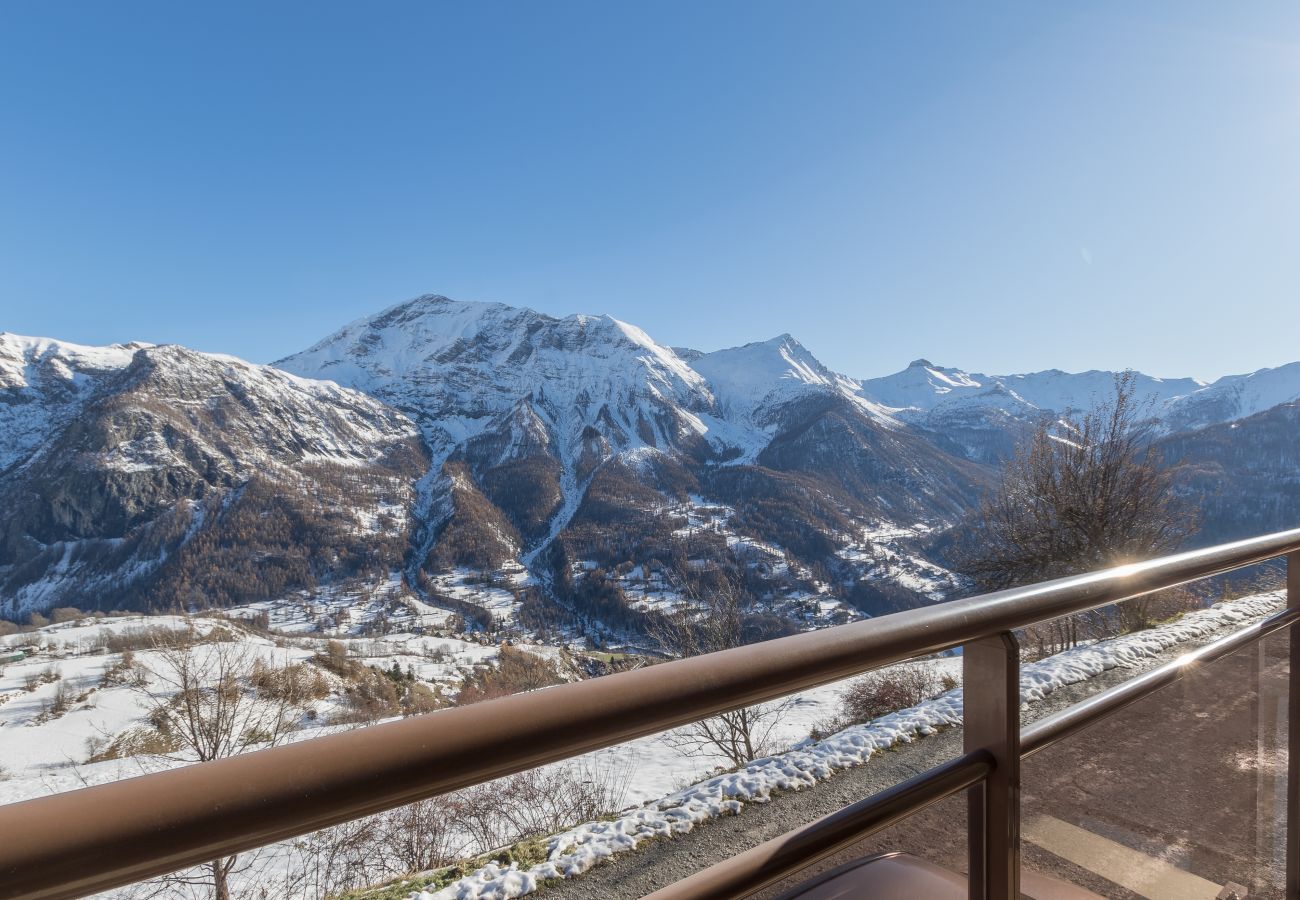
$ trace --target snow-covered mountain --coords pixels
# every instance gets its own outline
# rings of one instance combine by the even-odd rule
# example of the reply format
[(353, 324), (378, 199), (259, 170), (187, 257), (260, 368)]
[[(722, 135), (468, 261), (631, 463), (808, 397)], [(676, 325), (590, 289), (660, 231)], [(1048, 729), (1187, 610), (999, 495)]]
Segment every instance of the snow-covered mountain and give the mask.
[(1215, 381), (1170, 403), (1162, 417), (1166, 431), (1170, 433), (1190, 430), (1250, 417), (1283, 404), (1289, 404), (1300, 398), (1300, 363), (1292, 363), (1280, 367), (1261, 369), (1249, 374), (1226, 376)]
[[(496, 303), (464, 303), (429, 294), (358, 320), (302, 352), (267, 367), (178, 347), (135, 344), (98, 348), (0, 334), (0, 501), (10, 513), (0, 527), (0, 612), (48, 606), (202, 606), (383, 582), (467, 620), (626, 638), (682, 593), (717, 589), (719, 577), (743, 586), (764, 629), (822, 623), (948, 596), (959, 584), (931, 552), (934, 540), (966, 515), (1019, 439), (1040, 420), (1089, 409), (1113, 389), (1114, 372), (985, 375), (918, 361), (897, 374), (861, 381), (830, 370), (791, 335), (708, 353), (662, 345), (634, 326), (602, 315), (553, 316)], [(1295, 416), (1276, 412), (1300, 397), (1300, 363), (1213, 382), (1137, 376), (1140, 399), (1149, 401), (1169, 447), (1228, 477), (1238, 470), (1212, 461), (1241, 452), (1226, 435), (1238, 424), (1277, 443)], [(1271, 512), (1271, 521), (1290, 515), (1289, 500)]]
[(687, 411), (707, 411), (712, 403), (701, 377), (668, 348), (656, 344), (640, 329), (606, 316), (576, 315), (558, 319), (530, 310), (493, 303), (463, 303), (433, 295), (420, 297), (353, 323), (305, 351), (277, 362), (275, 366), (310, 378), (326, 378), (351, 386), (407, 411), (421, 423), (434, 450), (444, 456), (462, 442), (518, 418), (517, 405), (526, 401), (564, 454), (580, 448), (583, 429), (594, 428), (618, 446), (674, 445), (706, 431)]
[[(1019, 416), (1075, 413), (1091, 409), (1112, 392), (1116, 373), (1096, 370), (1075, 374), (1055, 370), (1013, 375), (988, 375), (934, 365), (926, 360), (916, 360), (901, 372), (861, 382), (861, 394), (889, 408), (905, 421), (928, 422), (932, 416), (947, 414), (958, 408), (984, 407)], [(1300, 362), (1242, 375), (1227, 375), (1211, 383), (1189, 378), (1163, 379), (1136, 373), (1134, 386), (1139, 404), (1148, 407), (1167, 432), (1181, 431), (1239, 419), (1300, 398)]]
[[(1045, 418), (1085, 413), (1112, 394), (1116, 373), (1096, 370), (1072, 374), (1056, 370), (1010, 375), (989, 375), (940, 366), (923, 359), (915, 361), (901, 372), (861, 382), (861, 394), (887, 408), (894, 417), (930, 432), (938, 445), (971, 459), (994, 464), (1006, 456), (1024, 431)], [(1244, 375), (1229, 375), (1210, 383), (1188, 378), (1162, 379), (1135, 372), (1136, 402), (1155, 419), (1158, 432), (1173, 434), (1240, 419), (1300, 398), (1300, 362)]]
[(0, 615), (56, 605), (162, 607), (219, 604), (355, 575), (379, 578), (401, 568), (413, 501), (413, 483), (423, 468), (425, 455), (415, 427), (405, 416), (366, 396), (328, 382), (311, 382), (270, 367), (170, 346), (133, 345), (96, 349), (6, 335), (0, 345), (7, 348), (0, 408), (7, 411), (5, 448), (9, 464), (0, 477)]
[(690, 366), (704, 376), (723, 416), (762, 427), (769, 425), (777, 411), (786, 404), (813, 395), (834, 395), (848, 399), (877, 421), (886, 425), (897, 425), (885, 407), (866, 399), (859, 383), (841, 374), (831, 371), (791, 335), (784, 334), (770, 340), (693, 356)]
[[(429, 508), (409, 573), (436, 599), (477, 573), (526, 566), (546, 589), (581, 598), (610, 564), (649, 569), (734, 558), (737, 542), (756, 542), (780, 564), (780, 597), (818, 595), (811, 569), (855, 541), (863, 526), (881, 521), (940, 524), (956, 520), (975, 497), (986, 473), (946, 454), (861, 394), (858, 383), (827, 368), (790, 336), (708, 355), (660, 345), (636, 327), (602, 316), (555, 317), (499, 304), (464, 303), (427, 295), (361, 320), (276, 365), (305, 377), (337, 381), (388, 402), (420, 424), (430, 450)], [(727, 511), (704, 546), (683, 550), (683, 526), (703, 508)], [(794, 576), (785, 555), (803, 554)], [(842, 454), (839, 464), (828, 465), (829, 454)]]
[[(1010, 412), (1037, 410), (1062, 414), (1090, 409), (1113, 392), (1115, 373), (1095, 370), (1074, 374), (1056, 370), (1010, 375), (988, 375), (935, 365), (922, 358), (913, 362), (902, 372), (862, 381), (862, 392), (885, 406), (899, 409), (906, 418), (963, 405), (990, 406)], [(1160, 407), (1204, 388), (1206, 383), (1189, 378), (1162, 379), (1138, 373), (1135, 386), (1140, 401)], [(1300, 376), (1295, 384), (1300, 388)]]
[(118, 373), (128, 365), (134, 353), (144, 345), (114, 345), (107, 347), (89, 347), (47, 339), (26, 337), (0, 332), (0, 473), (19, 462), (47, 440), (52, 433), (71, 419), (104, 379)]

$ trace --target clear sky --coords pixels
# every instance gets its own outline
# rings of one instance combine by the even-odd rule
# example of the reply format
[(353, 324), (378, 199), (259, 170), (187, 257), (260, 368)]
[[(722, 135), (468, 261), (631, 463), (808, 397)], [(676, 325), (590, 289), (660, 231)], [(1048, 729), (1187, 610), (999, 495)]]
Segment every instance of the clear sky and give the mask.
[(604, 312), (640, 325), (662, 342), (711, 349), (792, 332), (832, 367), (861, 377), (889, 373), (917, 356), (985, 372), (1133, 367), (1155, 374), (1208, 377), (1300, 360), (1300, 3), (948, 3), (786, 2), (176, 3), (96, 2), (0, 2), (0, 329), (98, 344), (133, 339), (174, 342), (266, 362), (302, 348), (351, 320), (422, 292), (532, 306), (550, 313)]

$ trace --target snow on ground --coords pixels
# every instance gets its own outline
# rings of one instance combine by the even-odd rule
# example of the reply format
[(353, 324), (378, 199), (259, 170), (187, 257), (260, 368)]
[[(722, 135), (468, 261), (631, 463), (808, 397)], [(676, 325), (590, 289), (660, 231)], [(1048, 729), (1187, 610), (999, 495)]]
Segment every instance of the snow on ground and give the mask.
[(450, 626), (453, 613), (449, 610), (426, 603), (412, 595), (408, 595), (404, 601), (412, 613), (412, 625), (423, 628), (446, 629)]
[[(407, 633), (394, 633), (373, 640), (352, 642), (347, 645), (351, 654), (365, 664), (387, 669), (395, 662), (404, 671), (410, 666), (418, 680), (451, 686), (458, 685), (463, 677), (479, 666), (495, 664), (499, 656), (499, 647), (494, 644), (482, 644), (450, 637), (437, 637)], [(539, 648), (517, 644), (520, 649), (533, 651)]]
[[(456, 611), (423, 601), (406, 588), (399, 573), (393, 572), (377, 583), (363, 587), (350, 583), (343, 585), (322, 585), (310, 591), (299, 591), (281, 598), (251, 603), (229, 609), (226, 614), (237, 618), (254, 619), (265, 613), (267, 626), (285, 634), (306, 636), (316, 634), (334, 637), (360, 636), (386, 632), (395, 628), (417, 631), (421, 629), (450, 630)], [(514, 592), (532, 583), (532, 577), (517, 562), (507, 562), (498, 571), (488, 574), (464, 568), (435, 577), (434, 582), (438, 591), (450, 598), (478, 606), (489, 611), (501, 626), (513, 625), (519, 605)]]
[[(230, 646), (244, 665), (260, 658), (274, 669), (312, 658), (330, 642), (339, 644), (348, 658), (386, 671), (394, 666), (452, 694), (470, 672), (498, 664), (500, 646), (475, 634), (460, 638), (408, 631), (364, 635), (301, 633), (293, 628), (297, 599), (287, 604), (262, 604), (240, 610), (246, 618), (265, 612), (291, 628), (286, 636), (246, 632), (237, 617), (191, 616), (132, 616), (88, 617), (0, 638), (0, 743), (0, 804), (18, 802), (189, 764), (190, 756), (139, 755), (102, 759), (114, 739), (146, 726), (153, 707), (173, 695), (178, 686), (167, 682), (173, 666), (149, 638), (151, 631), (226, 631), (222, 643), (197, 645), (188, 650), (199, 672), (207, 671), (202, 655)], [(293, 842), (284, 842), (248, 855), (235, 878), (236, 895), (250, 895), (267, 886), (271, 896), (315, 896), (294, 880), (305, 859)], [(317, 667), (334, 690), (294, 714), (296, 729), (281, 738), (285, 742), (308, 740), (357, 726), (344, 717), (351, 711), (336, 675)], [(563, 671), (571, 663), (562, 648), (515, 642), (514, 648), (552, 660)], [(133, 667), (126, 668), (122, 646), (132, 646)], [(106, 895), (123, 900), (135, 896), (127, 889)]]
[[(712, 772), (727, 768), (729, 764), (721, 754), (698, 754), (682, 744), (678, 738), (688, 732), (689, 728), (679, 728), (667, 733), (648, 736), (578, 758), (588, 764), (617, 772), (631, 770), (626, 799), (628, 805), (643, 804), (668, 796)], [(840, 697), (854, 678), (792, 695), (771, 735), (770, 745), (784, 749), (805, 740), (814, 728), (832, 719), (839, 711)], [(958, 655), (941, 658), (899, 665), (924, 667), (961, 681), (961, 660)]]
[(413, 596), (405, 590), (399, 573), (390, 573), (387, 578), (361, 591), (356, 585), (322, 585), (310, 591), (299, 591), (281, 598), (251, 603), (226, 610), (227, 615), (237, 618), (251, 619), (265, 613), (269, 628), (288, 634), (313, 634), (336, 635), (362, 634), (381, 626), (382, 622), (403, 623), (414, 620), (421, 612), (412, 605)]
[[(617, 567), (606, 574), (621, 588), (629, 606), (642, 611), (658, 610), (664, 612), (672, 612), (684, 602), (682, 594), (672, 585), (661, 568), (646, 564), (633, 566), (627, 565)], [(571, 573), (579, 579), (599, 567), (595, 561), (583, 560), (571, 565)]]
[(836, 551), (837, 557), (861, 567), (860, 578), (864, 580), (888, 581), (923, 595), (936, 602), (943, 601), (960, 583), (960, 577), (950, 571), (908, 551), (904, 542), (924, 536), (932, 529), (923, 524), (904, 526), (882, 521), (862, 528), (857, 536), (850, 536), (845, 546)]
[(490, 575), (463, 567), (434, 577), (433, 582), (437, 592), (460, 601), (479, 607), (489, 612), (498, 625), (507, 627), (515, 625), (521, 604), (517, 599), (515, 591), (531, 583), (531, 578), (522, 565), (508, 562), (496, 573)]
[[(862, 617), (862, 613), (832, 596), (831, 586), (817, 580), (809, 569), (792, 562), (783, 547), (738, 533), (730, 526), (736, 510), (732, 507), (711, 502), (698, 495), (690, 495), (685, 503), (672, 507), (670, 511), (686, 521), (673, 534), (686, 540), (704, 533), (722, 538), (730, 551), (753, 570), (767, 579), (773, 590), (764, 600), (769, 612), (789, 620), (802, 623), (808, 629), (843, 623)], [(624, 583), (624, 593), (640, 608), (679, 602), (680, 598), (658, 590), (658, 585), (652, 585), (652, 591), (638, 591), (637, 586)]]
[[(583, 767), (627, 779), (626, 801), (634, 806), (612, 821), (587, 823), (549, 839), (549, 861), (527, 870), (485, 869), (432, 896), (442, 899), (520, 896), (544, 879), (578, 874), (611, 853), (633, 848), (648, 837), (689, 831), (697, 822), (733, 811), (745, 802), (764, 802), (774, 789), (798, 789), (810, 786), (841, 769), (862, 764), (880, 750), (961, 721), (960, 688), (917, 706), (815, 742), (806, 738), (812, 728), (833, 718), (847, 681), (794, 695), (772, 739), (772, 746), (794, 748), (730, 773), (723, 758), (698, 755), (680, 741), (681, 732), (652, 736), (555, 765)], [(55, 625), (0, 639), (0, 657), (11, 647), (35, 649), (32, 658), (0, 665), (0, 802), (11, 802), (118, 779), (177, 764), (149, 756), (88, 763), (89, 740), (118, 734), (144, 720), (148, 698), (121, 684), (101, 684), (101, 675), (122, 657), (99, 648), (103, 635), (159, 626), (238, 629), (237, 625), (211, 617), (129, 616)], [(1022, 668), (1022, 699), (1034, 703), (1062, 686), (1147, 659), (1180, 642), (1202, 637), (1217, 628), (1268, 614), (1282, 601), (1271, 594), (1224, 603), (1150, 630), (1075, 649)], [(451, 687), (474, 668), (494, 664), (500, 652), (496, 644), (405, 631), (381, 635), (336, 637), (351, 658), (382, 668), (412, 669), (420, 680)], [(326, 637), (298, 635), (275, 641), (250, 634), (239, 636), (278, 665), (308, 657), (324, 645)], [(76, 699), (62, 715), (42, 718), (60, 684)], [(960, 679), (959, 656), (908, 664), (934, 666)], [(342, 727), (308, 724), (289, 739), (308, 739)], [(559, 659), (560, 649), (516, 643), (517, 648)], [(318, 722), (329, 722), (335, 699), (322, 700)], [(60, 678), (27, 688), (49, 670)], [(151, 650), (139, 650), (135, 658), (147, 664)]]
[[(548, 838), (548, 861), (531, 867), (489, 865), (436, 892), (412, 892), (411, 900), (504, 900), (532, 893), (545, 880), (577, 876), (612, 854), (631, 850), (647, 839), (685, 833), (707, 819), (739, 811), (745, 802), (768, 802), (773, 790), (805, 790), (841, 770), (865, 764), (877, 752), (962, 722), (962, 689), (958, 687), (924, 703), (848, 729), (819, 741), (805, 740), (786, 753), (756, 761), (743, 769), (713, 777), (605, 821), (587, 823)], [(1111, 668), (1134, 665), (1180, 643), (1204, 637), (1221, 628), (1264, 617), (1285, 602), (1283, 593), (1269, 593), (1222, 603), (1191, 613), (1172, 623), (1074, 649), (1021, 667), (1021, 702), (1035, 703), (1061, 687), (1091, 678)]]
[[(105, 637), (123, 637), (149, 629), (184, 630), (192, 627), (201, 636), (219, 627), (229, 631), (254, 654), (275, 667), (312, 658), (330, 639), (342, 645), (347, 657), (387, 671), (395, 662), (403, 672), (411, 670), (418, 680), (453, 690), (475, 669), (496, 664), (501, 652), (497, 643), (404, 632), (364, 637), (293, 636), (275, 639), (242, 632), (237, 622), (205, 617), (131, 615), (49, 625), (38, 630), (0, 638), (0, 659), (25, 648), (27, 658), (0, 664), (0, 803), (13, 802), (96, 783), (103, 783), (174, 765), (174, 761), (140, 758), (116, 759), (91, 763), (92, 741), (104, 744), (114, 736), (145, 722), (152, 696), (126, 684), (101, 682), (104, 673), (122, 662), (121, 652), (104, 652)], [(312, 722), (328, 722), (343, 706), (341, 698), (332, 696), (314, 704)], [(134, 650), (134, 660), (148, 670), (168, 671), (155, 650)], [(562, 663), (560, 648), (515, 642), (514, 648)], [(70, 699), (67, 711), (53, 717), (46, 713), (61, 688)], [(290, 738), (298, 741), (324, 733), (320, 727), (308, 723)], [(168, 687), (153, 681), (148, 687), (153, 698), (165, 697)], [(205, 652), (204, 644), (191, 652)]]
[[(126, 635), (149, 628), (184, 630), (192, 626), (201, 636), (216, 628), (231, 628), (230, 623), (204, 617), (126, 616), (75, 624), (50, 625), (34, 633), (11, 635), (0, 642), (0, 653), (7, 648), (27, 647), (32, 652), (28, 659), (0, 665), (0, 762), (5, 772), (0, 781), (0, 804), (141, 774), (143, 759), (119, 759), (87, 764), (95, 740), (106, 743), (114, 736), (145, 721), (153, 697), (165, 696), (169, 688), (154, 678), (146, 682), (147, 692), (122, 684), (100, 682), (104, 673), (122, 660), (122, 653), (105, 653), (99, 648), (106, 635)], [(278, 667), (311, 656), (311, 648), (279, 648), (269, 639), (240, 635), (250, 652)], [(135, 650), (135, 660), (147, 669), (167, 672), (156, 651)], [(71, 698), (66, 712), (51, 716), (48, 711), (61, 688)], [(320, 710), (327, 713), (329, 702), (323, 702)]]

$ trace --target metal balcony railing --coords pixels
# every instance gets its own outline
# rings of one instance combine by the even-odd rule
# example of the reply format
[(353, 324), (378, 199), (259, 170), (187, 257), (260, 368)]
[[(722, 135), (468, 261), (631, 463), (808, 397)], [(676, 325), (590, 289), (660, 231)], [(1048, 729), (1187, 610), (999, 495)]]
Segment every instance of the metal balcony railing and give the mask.
[[(653, 900), (741, 897), (773, 883), (905, 816), (966, 789), (969, 797), (969, 897), (1013, 900), (1019, 896), (1020, 757), (1036, 752), (1185, 675), (1190, 670), (1300, 621), (1300, 533), (1300, 529), (924, 608), (460, 708), (0, 807), (0, 898), (71, 898), (124, 885), (685, 724), (935, 652), (964, 648), (964, 755), (654, 893)], [(1017, 629), (1248, 566), (1286, 555), (1288, 608), (1167, 664), (1020, 730)], [(1289, 753), (1286, 821), (1287, 899), (1300, 900), (1300, 756)], [(1292, 636), (1290, 654), (1288, 744), (1294, 749), (1300, 729), (1300, 642)]]

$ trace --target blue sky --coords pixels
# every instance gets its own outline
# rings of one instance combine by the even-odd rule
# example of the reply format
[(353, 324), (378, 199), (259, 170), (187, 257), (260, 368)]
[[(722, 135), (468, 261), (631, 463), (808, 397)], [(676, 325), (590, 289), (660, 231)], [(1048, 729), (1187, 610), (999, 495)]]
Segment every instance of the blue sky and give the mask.
[(0, 329), (86, 342), (173, 341), (265, 362), (300, 349), (351, 320), (421, 292), (526, 305), (555, 314), (601, 311), (640, 325), (662, 342), (708, 349), (792, 332), (832, 367), (861, 377), (888, 373), (918, 356), (982, 371), (1136, 367), (1155, 374), (1209, 377), (1300, 359), (1300, 5), (1292, 3), (724, 3), (11, 3), (0, 5)]

